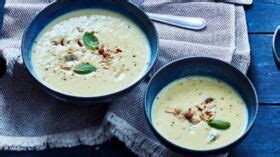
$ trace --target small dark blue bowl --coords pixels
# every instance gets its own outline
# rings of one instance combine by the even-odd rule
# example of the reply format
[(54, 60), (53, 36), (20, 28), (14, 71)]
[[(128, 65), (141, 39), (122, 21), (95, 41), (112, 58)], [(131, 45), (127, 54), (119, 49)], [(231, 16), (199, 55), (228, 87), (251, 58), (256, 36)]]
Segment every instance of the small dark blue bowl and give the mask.
[(274, 33), (273, 40), (273, 46), (272, 44), (273, 50), (273, 54), (274, 60), (278, 69), (280, 69), (280, 26), (278, 26), (275, 31)]
[[(195, 58), (186, 58), (175, 61), (167, 65), (159, 70), (150, 81), (147, 89), (145, 95), (144, 107), (145, 109), (146, 117), (152, 130), (159, 140), (167, 147), (176, 152), (184, 154), (212, 154), (225, 152), (227, 151), (242, 141), (246, 136), (251, 129), (255, 120), (258, 108), (258, 101), (256, 92), (252, 84), (248, 78), (238, 70), (231, 65), (225, 62), (216, 59), (200, 57)], [(233, 142), (220, 148), (208, 150), (194, 150), (186, 148), (181, 147), (171, 142), (160, 134), (155, 128), (152, 124), (151, 113), (153, 102), (159, 92), (166, 86), (172, 82), (178, 79), (183, 78), (189, 76), (205, 76), (215, 78), (225, 82), (232, 86), (240, 95), (243, 99), (247, 106), (248, 112), (248, 124), (246, 130), (241, 137), (237, 139)]]
[[(55, 97), (61, 100), (73, 103), (95, 104), (111, 102), (117, 98), (125, 94), (130, 90), (137, 84), (146, 77), (153, 67), (157, 57), (159, 41), (157, 32), (153, 24), (147, 15), (141, 10), (137, 7), (131, 3), (124, 0), (79, 0), (81, 1), (73, 0), (63, 0), (52, 3), (44, 9), (38, 14), (36, 16), (25, 31), (22, 40), (22, 47), (21, 45), (23, 60), (25, 65), (28, 71), (31, 75), (42, 87), (46, 92)], [(141, 28), (148, 38), (151, 49), (151, 60), (149, 66), (144, 75), (140, 78), (132, 85), (120, 91), (110, 94), (101, 96), (91, 97), (81, 97), (64, 94), (49, 88), (43, 84), (42, 84), (40, 80), (36, 75), (33, 68), (31, 60), (31, 52), (34, 41), (38, 35), (43, 29), (46, 26), (52, 21), (58, 17), (66, 13), (83, 9), (96, 9), (94, 8), (104, 9), (116, 12), (121, 14), (127, 17), (132, 20)]]

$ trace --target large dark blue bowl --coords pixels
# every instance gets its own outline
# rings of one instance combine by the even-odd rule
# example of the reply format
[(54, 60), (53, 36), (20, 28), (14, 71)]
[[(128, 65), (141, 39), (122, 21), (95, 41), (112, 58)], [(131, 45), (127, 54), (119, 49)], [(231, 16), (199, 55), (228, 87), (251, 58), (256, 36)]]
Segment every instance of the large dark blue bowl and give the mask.
[[(146, 14), (133, 4), (123, 0), (65, 0), (61, 0), (51, 4), (41, 11), (32, 21), (24, 33), (22, 40), (22, 47), (21, 45), (23, 60), (25, 65), (28, 71), (31, 75), (43, 88), (46, 92), (61, 100), (74, 103), (97, 104), (111, 102), (122, 95), (126, 93), (142, 80), (151, 70), (154, 64), (157, 57), (158, 49), (158, 37), (157, 32), (153, 24)], [(115, 12), (120, 13), (134, 21), (144, 32), (149, 39), (149, 43), (151, 47), (151, 59), (150, 64), (147, 70), (143, 76), (132, 85), (120, 91), (110, 94), (101, 96), (93, 97), (80, 97), (69, 95), (64, 94), (51, 89), (41, 83), (40, 79), (36, 75), (33, 68), (31, 60), (31, 50), (35, 39), (45, 26), (55, 19), (63, 14), (82, 9), (93, 9), (96, 8), (100, 8), (110, 10)]]
[[(256, 92), (252, 84), (248, 78), (238, 70), (229, 64), (219, 60), (209, 58), (200, 57), (196, 58), (186, 58), (178, 60), (167, 65), (159, 70), (150, 81), (147, 89), (145, 95), (145, 99), (144, 104), (146, 116), (151, 128), (160, 141), (169, 148), (177, 152), (185, 154), (200, 154), (219, 153), (227, 151), (237, 144), (241, 142), (246, 136), (251, 129), (256, 117), (257, 112), (258, 108), (258, 101)], [(223, 81), (227, 83), (233, 87), (241, 96), (244, 100), (248, 109), (248, 124), (246, 130), (241, 137), (237, 139), (232, 143), (228, 144), (223, 147), (215, 149), (203, 151), (190, 149), (181, 147), (171, 142), (160, 134), (155, 128), (152, 124), (151, 113), (153, 102), (159, 92), (166, 86), (172, 82), (176, 80), (188, 76), (206, 76), (218, 79)]]

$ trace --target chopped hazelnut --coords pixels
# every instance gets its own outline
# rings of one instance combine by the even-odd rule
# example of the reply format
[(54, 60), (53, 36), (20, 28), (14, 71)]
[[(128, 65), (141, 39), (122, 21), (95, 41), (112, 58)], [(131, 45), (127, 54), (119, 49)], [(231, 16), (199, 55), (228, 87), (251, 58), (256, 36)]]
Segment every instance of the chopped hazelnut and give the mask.
[(109, 55), (111, 54), (109, 54), (105, 52), (102, 54), (103, 58), (107, 58), (106, 59), (111, 56)]
[(118, 48), (115, 50), (115, 53), (119, 53), (123, 51), (122, 50)]
[(98, 49), (99, 54), (101, 54), (102, 55), (105, 51), (103, 47), (102, 47)]
[(182, 111), (183, 110), (179, 108), (175, 108), (175, 110), (174, 110), (176, 114), (180, 114)]
[(186, 119), (191, 120), (193, 116), (192, 112), (189, 111), (184, 114), (184, 115)]
[(71, 67), (62, 66), (62, 69), (65, 70), (69, 71), (71, 68)]
[(73, 54), (69, 54), (65, 56), (64, 57), (65, 61), (73, 61), (78, 59), (79, 58), (75, 55)]
[(78, 39), (76, 40), (78, 45), (81, 47), (83, 46), (82, 41), (81, 43), (80, 39)]
[(50, 41), (52, 45), (56, 45), (57, 47), (58, 43), (57, 41), (56, 41)]
[(208, 104), (214, 101), (214, 99), (212, 98), (207, 98), (205, 101), (206, 104)]
[(213, 116), (211, 112), (212, 111), (205, 111), (205, 113), (208, 117), (212, 117)]
[(199, 116), (201, 120), (203, 120), (204, 122), (205, 118), (203, 114)]
[(64, 41), (66, 40), (62, 39), (61, 39), (60, 43), (63, 47), (65, 45)]

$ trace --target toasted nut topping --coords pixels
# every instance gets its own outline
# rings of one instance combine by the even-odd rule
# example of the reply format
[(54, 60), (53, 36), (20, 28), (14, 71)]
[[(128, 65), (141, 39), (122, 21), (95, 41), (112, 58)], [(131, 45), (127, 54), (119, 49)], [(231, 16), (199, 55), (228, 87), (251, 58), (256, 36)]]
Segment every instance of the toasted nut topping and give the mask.
[(191, 120), (193, 116), (193, 113), (189, 111), (184, 114), (184, 115), (186, 119)]
[(176, 114), (180, 114), (182, 111), (183, 110), (179, 108), (175, 108), (175, 110), (174, 110)]
[(78, 45), (81, 47), (83, 46), (82, 41), (81, 43), (80, 39), (78, 39), (76, 40)]
[(207, 98), (205, 101), (206, 104), (208, 104), (214, 101), (214, 99), (212, 98)]

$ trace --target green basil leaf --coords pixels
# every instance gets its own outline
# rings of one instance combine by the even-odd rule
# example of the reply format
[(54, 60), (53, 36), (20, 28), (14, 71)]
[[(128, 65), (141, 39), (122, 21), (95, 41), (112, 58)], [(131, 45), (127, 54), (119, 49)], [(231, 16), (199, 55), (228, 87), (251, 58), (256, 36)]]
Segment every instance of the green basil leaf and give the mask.
[(99, 42), (98, 38), (94, 35), (88, 32), (85, 32), (83, 36), (83, 40), (82, 38), (84, 45), (85, 43), (86, 48), (93, 50), (93, 51), (97, 49), (98, 47)]
[(75, 73), (80, 74), (88, 74), (92, 72), (97, 70), (97, 68), (96, 67), (89, 64), (84, 63), (80, 63), (82, 64), (77, 65), (74, 70)]
[(210, 127), (222, 130), (226, 130), (226, 129), (230, 128), (230, 122), (219, 120), (212, 120), (208, 122), (208, 124)]

